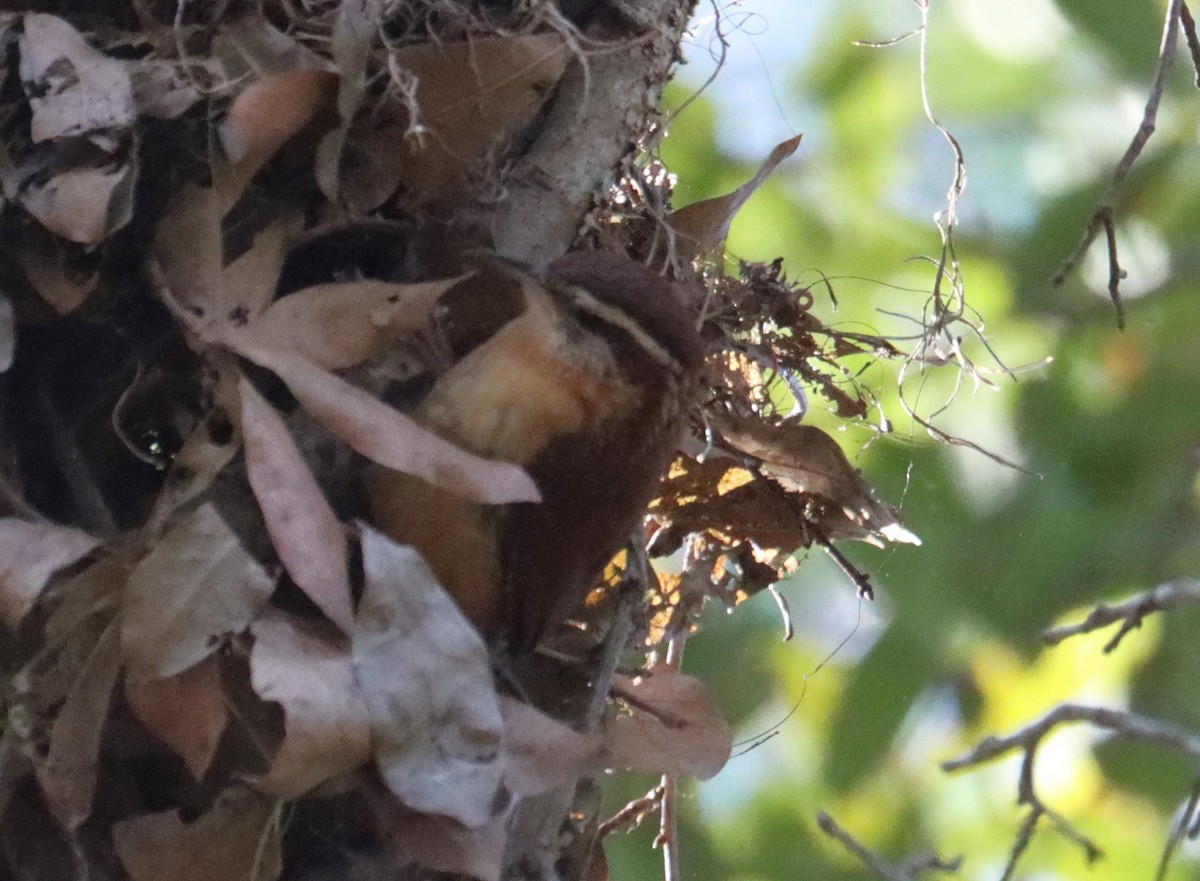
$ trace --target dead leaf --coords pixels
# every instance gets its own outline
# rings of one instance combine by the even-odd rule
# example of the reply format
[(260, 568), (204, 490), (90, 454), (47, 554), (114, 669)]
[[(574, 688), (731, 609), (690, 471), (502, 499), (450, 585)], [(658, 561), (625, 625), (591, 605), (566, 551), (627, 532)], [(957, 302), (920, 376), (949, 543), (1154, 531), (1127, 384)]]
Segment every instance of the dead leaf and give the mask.
[(659, 717), (636, 707), (627, 715), (617, 715), (608, 726), (607, 763), (614, 768), (679, 776), (688, 775), (703, 780), (711, 778), (725, 766), (732, 748), (732, 729), (720, 714), (707, 687), (702, 681), (664, 667), (638, 677), (616, 676), (613, 683), (660, 713)]
[(0, 617), (8, 627), (15, 629), (27, 614), (53, 574), (85, 556), (99, 544), (99, 540), (79, 530), (47, 523), (36, 523), (13, 518), (0, 518)]
[(113, 828), (113, 838), (117, 853), (131, 881), (273, 881), (282, 871), (281, 845), (277, 800), (240, 788), (227, 790), (218, 797), (211, 809), (192, 822), (184, 822), (175, 809), (117, 822)]
[(96, 131), (128, 127), (136, 121), (136, 115), (129, 75), (123, 63), (105, 56), (91, 47), (69, 23), (53, 15), (30, 13), (23, 17), (24, 33), (20, 40), (20, 75), (32, 112), (30, 134), (34, 143), (58, 138), (85, 135)]
[(241, 334), (252, 346), (292, 352), (328, 370), (340, 370), (359, 364), (396, 337), (418, 331), (427, 325), (430, 310), (440, 295), (463, 279), (459, 277), (427, 283), (401, 284), (370, 280), (312, 286), (278, 299), (244, 328)]
[(249, 78), (261, 79), (295, 70), (332, 70), (330, 63), (296, 39), (271, 25), (257, 7), (238, 17), (226, 15), (219, 25), (217, 35), (213, 42), (212, 55), (221, 62), (226, 80), (231, 82)]
[(16, 329), (14, 321), (14, 314), (11, 302), (5, 293), (0, 292), (0, 373), (7, 371), (12, 365), (16, 344)]
[(263, 514), (269, 535), (281, 561), (294, 581), (334, 624), (347, 633), (351, 632), (353, 620), (347, 565), (346, 537), (340, 523), (282, 420), (271, 405), (243, 378), (239, 384), (242, 403), (242, 429), (248, 479)]
[(491, 821), (504, 767), (502, 756), (503, 723), (493, 682), (487, 648), (478, 632), (470, 625), (415, 549), (397, 544), (365, 525), (361, 531), (365, 587), (358, 611), (352, 643), (356, 677), (370, 710), (375, 761), (388, 787), (405, 804), (417, 811), (445, 815), (475, 829)]
[(603, 768), (602, 758), (605, 741), (603, 732), (579, 733), (528, 704), (506, 696), (501, 696), (500, 706), (504, 721), (505, 773), (505, 787), (516, 796), (534, 796), (575, 782), (580, 776)]
[(486, 504), (502, 504), (520, 501), (541, 501), (536, 485), (525, 471), (514, 464), (479, 458), (437, 436), (390, 406), (300, 356), (289, 352), (251, 345), (235, 335), (226, 341), (240, 354), (276, 374), (308, 412), (329, 431), (353, 449), (382, 466), (413, 475), (467, 499)]
[(223, 255), (218, 197), (213, 188), (189, 184), (182, 187), (174, 196), (155, 229), (153, 241), (153, 250), (172, 296), (178, 304), (202, 320), (212, 321), (220, 314), (217, 296), (222, 277)]
[(137, 179), (136, 153), (131, 150), (126, 160), (117, 160), (90, 145), (82, 145), (83, 156), (71, 167), (63, 168), (80, 146), (72, 141), (60, 141), (30, 155), (21, 166), (4, 175), (4, 191), (9, 198), (18, 203), (50, 231), (70, 241), (82, 244), (95, 244), (127, 224), (132, 217), (133, 197)]
[(728, 442), (739, 450), (760, 460), (763, 472), (788, 491), (820, 496), (841, 510), (852, 524), (857, 524), (867, 533), (876, 533), (891, 541), (920, 545), (920, 539), (901, 525), (894, 511), (875, 497), (858, 469), (854, 468), (837, 442), (820, 428), (801, 424), (774, 425), (754, 419), (744, 419), (722, 414), (710, 414), (711, 422)]
[(23, 248), (12, 255), (24, 274), (26, 279), (41, 297), (60, 315), (67, 315), (84, 302), (97, 287), (99, 279), (98, 274), (90, 273), (81, 277), (71, 272), (61, 259), (56, 259), (59, 255), (41, 253), (29, 248)]
[(90, 816), (96, 783), (101, 739), (121, 661), (118, 625), (114, 619), (106, 628), (95, 645), (55, 720), (50, 733), (48, 752), (44, 758), (33, 762), (37, 777), (48, 806), (67, 830), (74, 830)]
[(381, 10), (379, 0), (354, 0), (340, 4), (331, 37), (331, 51), (339, 76), (336, 107), (341, 123), (322, 139), (317, 148), (314, 163), (314, 174), (320, 188), (330, 201), (338, 203), (341, 188), (340, 169), (343, 151), (349, 127), (360, 105), (366, 85), (366, 73), (372, 47), (380, 27)]
[(242, 91), (234, 101), (218, 133), (229, 164), (218, 171), (216, 187), (221, 195), (221, 204), (225, 212), (237, 201), (254, 175), (292, 138), (303, 130), (323, 112), (332, 114), (338, 83), (337, 75), (323, 70), (290, 70), (255, 82)]
[[(133, 101), (139, 114), (161, 119), (173, 119), (183, 114), (201, 99), (202, 95), (198, 88), (195, 70), (198, 66), (212, 66), (208, 59), (188, 58), (188, 68), (173, 61), (157, 59), (141, 59), (129, 71)], [(208, 78), (215, 79), (213, 70), (204, 70)]]
[(255, 639), (250, 658), (253, 689), (263, 700), (278, 702), (285, 712), (285, 737), (266, 774), (251, 781), (258, 790), (283, 797), (296, 798), (323, 782), (356, 769), (371, 760), (371, 719), (368, 706), (357, 684), (349, 648), (345, 643), (320, 634), (317, 628), (279, 613), (268, 613), (250, 626)]
[(210, 655), (198, 664), (171, 677), (136, 683), (127, 679), (124, 688), (126, 703), (142, 724), (181, 757), (194, 778), (200, 780), (210, 765), (229, 718), (226, 698), (221, 687), (219, 663), (216, 655)]
[(245, 550), (211, 504), (205, 504), (180, 518), (131, 571), (121, 598), (121, 643), (130, 678), (136, 682), (175, 675), (200, 662), (219, 647), (225, 635), (243, 630), (269, 598), (274, 586), (273, 580)]
[[(390, 101), (373, 110), (370, 121), (355, 121), (345, 139), (344, 152), (355, 160), (340, 170), (341, 181), (335, 192), (356, 211), (372, 211), (401, 184), (444, 201), (455, 201), (465, 193), (473, 175), (483, 172), (488, 155), (496, 146), (506, 146), (533, 118), (561, 76), (570, 56), (566, 43), (556, 31), (532, 35), (486, 37), (458, 43), (424, 43), (393, 50), (388, 58), (393, 81)], [(356, 108), (347, 102), (338, 102), (343, 120), (350, 120)], [(339, 144), (335, 156), (324, 155), (324, 163), (341, 162), (343, 149)], [(394, 123), (379, 122), (392, 117)]]
[(401, 858), (431, 870), (487, 881), (500, 881), (507, 842), (508, 817), (506, 812), (475, 828), (467, 827), (447, 817), (407, 810), (401, 805), (396, 805), (393, 835)]
[(802, 134), (778, 144), (750, 180), (729, 194), (697, 202), (673, 212), (667, 219), (667, 223), (676, 234), (675, 252), (683, 261), (689, 261), (722, 245), (727, 237), (733, 219), (738, 211), (779, 164), (794, 153), (800, 144)]

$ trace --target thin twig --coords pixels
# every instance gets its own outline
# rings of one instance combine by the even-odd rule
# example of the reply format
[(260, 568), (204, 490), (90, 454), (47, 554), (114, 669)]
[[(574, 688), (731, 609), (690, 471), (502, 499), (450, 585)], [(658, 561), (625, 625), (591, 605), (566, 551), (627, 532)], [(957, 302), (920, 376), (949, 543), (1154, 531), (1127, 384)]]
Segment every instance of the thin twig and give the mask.
[(1157, 114), (1164, 90), (1166, 72), (1174, 59), (1183, 7), (1183, 0), (1171, 0), (1167, 11), (1153, 80), (1141, 122), (1125, 153), (1115, 168), (1106, 191), (1085, 227), (1084, 235), (1076, 248), (1064, 261), (1052, 279), (1054, 286), (1060, 285), (1073, 270), (1102, 229), (1106, 232), (1109, 257), (1109, 292), (1117, 306), (1119, 327), (1124, 319), (1120, 310), (1119, 283), (1124, 274), (1118, 262), (1113, 224), (1113, 214), (1121, 187), (1155, 130)]
[(961, 855), (949, 861), (943, 860), (935, 855), (922, 855), (906, 860), (902, 866), (893, 864), (865, 846), (839, 825), (828, 813), (822, 811), (817, 814), (817, 824), (824, 833), (840, 843), (852, 854), (877, 875), (886, 881), (914, 881), (918, 872), (925, 871), (957, 872), (962, 862)]
[(1112, 653), (1128, 633), (1140, 627), (1144, 618), (1151, 614), (1168, 610), (1183, 604), (1200, 602), (1200, 580), (1187, 580), (1167, 583), (1113, 606), (1102, 604), (1095, 607), (1082, 622), (1049, 629), (1042, 634), (1043, 643), (1051, 646), (1056, 645), (1069, 638), (1101, 629), (1119, 621), (1122, 626), (1103, 648), (1103, 653)]
[(1195, 74), (1194, 82), (1200, 89), (1200, 41), (1197, 37), (1196, 25), (1187, 3), (1183, 2), (1180, 9), (1180, 17), (1186, 43), (1189, 49)]
[(657, 785), (645, 795), (628, 803), (609, 819), (599, 824), (597, 831), (597, 838), (601, 839), (617, 831), (627, 831), (638, 827), (648, 813), (659, 808), (663, 794), (661, 785)]
[(989, 762), (1015, 751), (1023, 752), (1018, 788), (1018, 804), (1028, 805), (1030, 809), (1012, 849), (1002, 881), (1012, 878), (1018, 860), (1027, 847), (1035, 827), (1043, 817), (1049, 820), (1057, 831), (1081, 847), (1089, 864), (1102, 856), (1102, 850), (1089, 838), (1077, 830), (1063, 817), (1052, 810), (1037, 796), (1034, 785), (1034, 765), (1037, 750), (1043, 740), (1059, 726), (1076, 722), (1087, 722), (1125, 739), (1160, 747), (1183, 755), (1194, 762), (1200, 762), (1200, 735), (1169, 722), (1119, 710), (1062, 703), (1038, 720), (1007, 736), (988, 736), (968, 753), (942, 763), (941, 768), (949, 773)]

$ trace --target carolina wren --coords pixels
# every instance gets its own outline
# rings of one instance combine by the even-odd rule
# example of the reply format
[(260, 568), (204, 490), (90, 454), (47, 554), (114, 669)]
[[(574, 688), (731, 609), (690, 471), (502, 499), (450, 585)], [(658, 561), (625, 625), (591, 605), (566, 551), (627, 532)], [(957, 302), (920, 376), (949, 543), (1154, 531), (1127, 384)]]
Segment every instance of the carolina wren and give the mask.
[(488, 637), (515, 650), (530, 650), (547, 629), (565, 620), (639, 521), (674, 453), (702, 357), (701, 340), (674, 285), (625, 257), (576, 252), (552, 264), (542, 279), (493, 263), (445, 293), (435, 311), (434, 332), (451, 359), (413, 413), (418, 420), (441, 436), (477, 454), (522, 465), (538, 485), (543, 502), (488, 507), (465, 500), (408, 475), (376, 468), (366, 478), (372, 521), (396, 540), (416, 546), (467, 616)]

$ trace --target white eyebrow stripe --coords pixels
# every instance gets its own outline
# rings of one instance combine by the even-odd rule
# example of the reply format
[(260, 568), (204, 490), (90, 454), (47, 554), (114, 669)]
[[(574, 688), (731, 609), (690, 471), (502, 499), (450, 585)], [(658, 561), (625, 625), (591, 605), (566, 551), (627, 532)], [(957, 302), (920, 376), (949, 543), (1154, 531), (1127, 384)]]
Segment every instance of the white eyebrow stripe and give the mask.
[(680, 370), (681, 366), (675, 357), (640, 325), (626, 313), (620, 309), (602, 302), (583, 287), (572, 285), (563, 287), (562, 291), (571, 298), (576, 306), (605, 322), (626, 332), (657, 361), (665, 366), (674, 370)]

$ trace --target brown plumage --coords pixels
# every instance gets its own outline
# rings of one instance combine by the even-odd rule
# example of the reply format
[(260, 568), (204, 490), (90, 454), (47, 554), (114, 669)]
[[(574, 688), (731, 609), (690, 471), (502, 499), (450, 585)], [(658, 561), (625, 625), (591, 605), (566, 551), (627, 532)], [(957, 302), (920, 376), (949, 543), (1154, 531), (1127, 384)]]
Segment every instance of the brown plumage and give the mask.
[(500, 266), (490, 266), (447, 293), (439, 304), (438, 328), (452, 361), (414, 411), (417, 418), (442, 436), (478, 454), (519, 464), (527, 469), (543, 495), (542, 503), (487, 507), (468, 502), (406, 475), (379, 470), (367, 478), (373, 520), (395, 539), (418, 547), (465, 613), (485, 635), (518, 650), (531, 648), (545, 631), (564, 620), (635, 527), (674, 453), (702, 355), (701, 342), (674, 285), (626, 258), (592, 253), (569, 255), (550, 267), (543, 280)]

